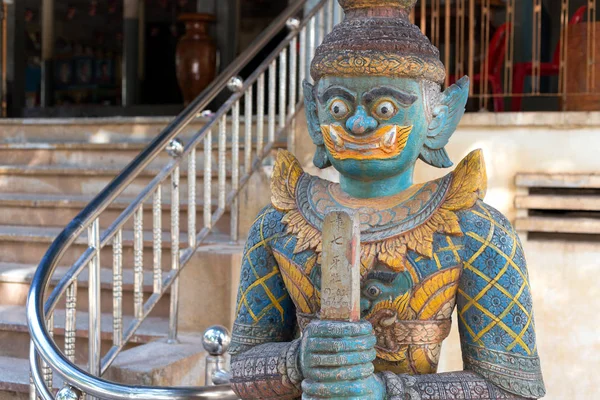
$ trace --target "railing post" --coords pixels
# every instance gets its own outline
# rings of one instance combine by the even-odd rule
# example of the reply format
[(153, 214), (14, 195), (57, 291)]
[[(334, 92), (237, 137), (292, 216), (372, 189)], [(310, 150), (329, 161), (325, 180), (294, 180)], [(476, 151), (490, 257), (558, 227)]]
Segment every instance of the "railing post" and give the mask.
[(134, 317), (141, 320), (144, 316), (143, 301), (143, 282), (144, 278), (143, 263), (143, 207), (141, 204), (134, 214), (134, 292)]
[(230, 345), (231, 337), (227, 329), (222, 326), (216, 325), (208, 328), (203, 335), (203, 347), (208, 354), (206, 357), (205, 374), (205, 386), (211, 386), (228, 383), (231, 377), (225, 369), (225, 360), (224, 355), (227, 351)]
[[(180, 256), (179, 252), (180, 244), (180, 179), (180, 169), (178, 165), (172, 172), (171, 183), (171, 266), (172, 272), (178, 271), (180, 267)], [(179, 276), (174, 281), (171, 287), (170, 304), (170, 314), (168, 343), (172, 344), (177, 343), (177, 338), (178, 332), (177, 328), (178, 312), (179, 290)], [(180, 157), (183, 152), (184, 147), (182, 142), (178, 140), (173, 140), (167, 150), (174, 159)]]
[(123, 325), (122, 314), (123, 283), (122, 262), (122, 231), (118, 230), (113, 239), (113, 344), (116, 346), (121, 346), (123, 341)]
[[(89, 247), (93, 248), (95, 253), (89, 264), (88, 292), (89, 310), (88, 345), (88, 365), (89, 373), (94, 376), (100, 376), (101, 370), (101, 288), (100, 251), (101, 253), (100, 238), (100, 229), (99, 220), (97, 217), (88, 228), (88, 237)], [(92, 399), (91, 395), (88, 400)]]
[[(231, 220), (230, 235), (233, 242), (237, 242), (239, 235), (238, 227), (239, 215), (239, 203), (238, 199), (239, 179), (239, 146), (240, 124), (240, 100), (238, 100), (233, 104), (232, 111), (232, 127), (231, 156), (232, 162), (231, 191), (234, 195), (231, 207)], [(229, 90), (235, 93), (242, 92), (244, 83), (240, 77), (233, 77), (228, 86)]]

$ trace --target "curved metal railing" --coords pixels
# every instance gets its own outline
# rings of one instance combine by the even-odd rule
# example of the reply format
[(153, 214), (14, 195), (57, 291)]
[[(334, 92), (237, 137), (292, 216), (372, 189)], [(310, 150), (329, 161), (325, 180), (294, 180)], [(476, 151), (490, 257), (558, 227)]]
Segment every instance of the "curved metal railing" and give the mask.
[[(30, 353), (32, 389), (31, 398), (55, 399), (53, 383), (55, 373), (69, 386), (91, 398), (96, 396), (105, 399), (139, 399), (236, 398), (228, 386), (189, 388), (142, 387), (119, 384), (100, 378), (112, 363), (165, 293), (170, 289), (169, 340), (177, 339), (178, 276), (201, 243), (207, 239), (213, 227), (229, 206), (231, 214), (231, 239), (238, 239), (238, 194), (274, 147), (277, 140), (285, 139), (293, 152), (296, 113), (301, 109), (302, 100), (301, 81), (308, 76), (309, 62), (316, 47), (342, 13), (335, 0), (321, 0), (300, 19), (308, 0), (294, 2), (210, 86), (177, 117), (111, 182), (72, 220), (53, 242), (41, 261), (33, 279), (27, 302), (27, 315), (32, 342)], [(135, 190), (131, 185), (144, 169), (166, 149), (173, 158), (106, 229), (100, 230), (100, 216), (126, 189)], [(101, 261), (111, 252), (113, 281), (113, 344), (101, 358)], [(88, 370), (75, 364), (78, 277), (85, 269), (89, 269), (88, 290)], [(144, 207), (152, 209), (152, 258), (153, 292), (145, 302), (143, 286), (144, 270)], [(233, 92), (217, 112), (208, 116), (208, 122), (184, 144), (181, 137), (184, 129), (226, 88)], [(285, 26), (290, 30), (287, 36), (245, 81), (235, 77)], [(125, 326), (123, 315), (123, 264), (132, 264), (134, 279), (134, 309), (131, 321)], [(88, 245), (50, 293), (49, 284), (59, 263), (68, 251), (70, 256), (82, 242)], [(53, 339), (55, 307), (65, 297), (64, 349), (60, 349)], [(197, 167), (197, 152), (203, 153), (203, 225), (197, 230)], [(180, 232), (181, 171), (185, 167), (187, 176), (187, 235)], [(213, 150), (217, 152), (217, 209), (213, 212)], [(170, 242), (170, 267), (163, 272), (163, 248), (165, 236)], [(164, 233), (161, 225), (163, 209), (170, 207), (171, 230)], [(130, 263), (125, 262), (124, 243), (133, 246)], [(240, 134), (243, 125), (244, 155), (240, 161)], [(217, 147), (213, 149), (212, 131), (217, 131)], [(253, 114), (253, 93), (256, 93), (256, 119)], [(231, 166), (227, 165), (227, 149), (231, 152)], [(163, 187), (170, 188), (163, 197)], [(240, 113), (244, 105), (243, 124)]]

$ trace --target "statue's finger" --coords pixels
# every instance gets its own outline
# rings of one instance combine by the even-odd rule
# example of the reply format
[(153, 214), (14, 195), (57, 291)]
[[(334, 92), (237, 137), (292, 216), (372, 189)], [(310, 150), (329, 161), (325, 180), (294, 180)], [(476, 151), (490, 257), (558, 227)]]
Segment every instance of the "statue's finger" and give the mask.
[(367, 335), (365, 336), (346, 338), (330, 338), (312, 337), (307, 339), (307, 350), (314, 354), (321, 353), (336, 353), (343, 352), (364, 351), (372, 349), (376, 343), (376, 337), (373, 335)]
[(334, 367), (308, 368), (304, 373), (304, 378), (319, 382), (325, 382), (348, 381), (352, 380), (365, 379), (372, 375), (374, 371), (374, 367), (372, 363), (363, 364), (352, 366)]
[(317, 354), (309, 353), (305, 356), (304, 361), (307, 365), (307, 367), (334, 367), (354, 365), (363, 364), (371, 362), (376, 359), (376, 353), (375, 349), (370, 349), (372, 350), (332, 354)]

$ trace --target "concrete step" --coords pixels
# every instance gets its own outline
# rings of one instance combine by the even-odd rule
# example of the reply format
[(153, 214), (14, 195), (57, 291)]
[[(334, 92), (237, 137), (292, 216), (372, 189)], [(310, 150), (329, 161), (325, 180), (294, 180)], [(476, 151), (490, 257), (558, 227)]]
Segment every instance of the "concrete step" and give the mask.
[[(0, 305), (25, 306), (31, 281), (38, 265), (32, 265), (12, 263), (0, 263)], [(112, 268), (101, 268), (101, 309), (106, 312), (111, 312), (113, 308), (113, 283)], [(123, 270), (123, 285), (122, 302), (124, 315), (133, 315), (133, 307), (134, 301), (133, 290), (134, 278), (132, 270)], [(77, 308), (81, 310), (87, 310), (89, 305), (88, 298), (88, 272), (83, 272), (78, 279), (77, 300)], [(160, 317), (169, 317), (169, 293), (167, 293), (154, 308), (153, 315)], [(153, 291), (153, 274), (149, 271), (144, 271), (144, 298), (146, 301)], [(54, 288), (68, 271), (68, 267), (58, 267), (51, 278), (50, 291)], [(65, 309), (64, 295), (56, 309)]]
[(28, 400), (29, 384), (29, 365), (28, 360), (24, 358), (20, 358), (0, 356), (0, 400)]
[[(29, 347), (29, 333), (27, 325), (25, 307), (1, 305), (0, 310), (0, 356), (20, 358), (24, 359), (28, 357)], [(131, 348), (137, 345), (147, 343), (153, 340), (163, 338), (168, 335), (168, 318), (150, 316), (146, 319), (126, 347)], [(88, 321), (89, 313), (78, 311), (76, 315), (76, 364), (87, 364), (88, 350), (87, 342), (88, 334)], [(103, 356), (111, 348), (113, 337), (113, 321), (112, 314), (102, 313), (101, 333), (102, 343), (101, 352)], [(56, 310), (55, 315), (55, 321), (54, 338), (59, 348), (64, 349), (64, 337), (65, 315), (64, 310)], [(123, 320), (125, 329), (132, 320), (132, 316), (124, 316)]]
[[(85, 195), (96, 195), (121, 172), (121, 168), (82, 168), (70, 166), (38, 166), (16, 165), (1, 165), (0, 170), (0, 193), (68, 194)], [(160, 171), (152, 169), (146, 169), (123, 191), (122, 196), (136, 197)], [(180, 181), (180, 196), (187, 197), (188, 185), (186, 171), (182, 171)], [(202, 198), (204, 192), (203, 187), (203, 173), (198, 173), (197, 178), (197, 198)], [(212, 193), (218, 193), (218, 170), (212, 170)], [(163, 197), (167, 201), (170, 197), (169, 178), (164, 184)], [(231, 170), (227, 174), (226, 190), (230, 190), (231, 186), (230, 180)]]
[[(54, 239), (63, 228), (43, 227), (30, 227), (1, 225), (0, 230), (0, 262), (28, 264), (38, 264), (41, 259)], [(87, 235), (85, 231), (66, 252), (60, 261), (60, 265), (72, 265), (88, 247), (87, 240)], [(134, 264), (133, 243), (133, 231), (123, 231), (123, 269), (132, 269)], [(153, 235), (151, 231), (143, 231), (143, 264), (145, 269), (152, 270), (153, 254)], [(169, 270), (171, 266), (171, 243), (169, 231), (167, 227), (163, 230), (162, 245), (162, 262), (163, 270)], [(204, 246), (217, 243), (226, 243), (230, 240), (228, 235), (216, 233), (211, 233), (202, 244)], [(112, 246), (106, 246), (100, 251), (101, 265), (112, 264)], [(180, 239), (180, 249), (186, 249), (187, 234), (181, 232)]]
[[(77, 142), (46, 142), (0, 143), (0, 160), (7, 165), (27, 165), (31, 166), (54, 165), (61, 165), (85, 167), (122, 168), (148, 146), (148, 141), (142, 142), (125, 142), (103, 143)], [(172, 159), (165, 150), (149, 165), (154, 168), (159, 168), (167, 164)], [(218, 168), (218, 143), (213, 141), (213, 150), (211, 154), (211, 164), (213, 169)], [(203, 143), (197, 149), (197, 168), (204, 168), (204, 158)], [(244, 159), (244, 143), (240, 142), (240, 160)], [(231, 143), (227, 143), (227, 159), (231, 160)], [(256, 156), (256, 143), (252, 143), (252, 157)], [(277, 143), (275, 147), (280, 148), (284, 147), (285, 143)], [(187, 161), (181, 167), (187, 169)]]
[[(120, 117), (98, 118), (58, 118), (46, 119), (42, 118), (28, 119), (0, 119), (0, 139), (11, 142), (54, 141), (58, 140), (65, 141), (80, 141), (99, 142), (103, 143), (119, 141), (138, 141), (143, 140), (148, 141), (156, 137), (169, 123), (173, 121), (173, 117), (159, 116), (155, 117)], [(194, 120), (183, 129), (179, 136), (187, 140), (205, 126), (209, 119), (200, 116)], [(231, 118), (227, 118), (227, 132), (231, 132)], [(265, 117), (264, 131), (266, 138), (267, 126)], [(243, 130), (244, 119), (242, 116), (241, 121)], [(217, 128), (212, 131), (215, 138)], [(252, 125), (256, 126), (255, 117)]]
[[(0, 193), (0, 225), (31, 226), (64, 227), (94, 198), (89, 195), (67, 195), (20, 193)], [(117, 218), (134, 199), (126, 196), (115, 200), (101, 216), (100, 221), (101, 228), (106, 228)], [(163, 200), (162, 225), (163, 229), (169, 229), (171, 222), (171, 203)], [(230, 215), (227, 211), (214, 228), (216, 232), (228, 232), (230, 225)], [(183, 199), (180, 206), (180, 222), (183, 230), (187, 230), (188, 210), (187, 202)], [(144, 226), (149, 228), (153, 226), (153, 217), (151, 201), (144, 206)], [(205, 204), (201, 201), (197, 201), (196, 210), (197, 227), (203, 223), (203, 208)], [(133, 222), (129, 220), (124, 229), (133, 229)], [(214, 213), (216, 209), (217, 200), (212, 201)]]

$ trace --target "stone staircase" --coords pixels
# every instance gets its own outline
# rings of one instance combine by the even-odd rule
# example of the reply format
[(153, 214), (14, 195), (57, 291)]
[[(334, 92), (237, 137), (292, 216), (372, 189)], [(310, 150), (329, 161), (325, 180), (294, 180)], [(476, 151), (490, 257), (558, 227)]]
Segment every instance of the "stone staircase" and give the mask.
[[(50, 121), (6, 121), (0, 122), (0, 400), (28, 398), (29, 383), (28, 366), (29, 339), (25, 313), (25, 304), (30, 282), (38, 263), (52, 241), (65, 225), (112, 179), (122, 170), (169, 121), (164, 118)], [(107, 376), (125, 383), (164, 384), (201, 384), (202, 351), (198, 337), (206, 327), (215, 323), (230, 325), (235, 301), (235, 285), (241, 245), (229, 241), (229, 214), (225, 213), (191, 263), (183, 273), (180, 315), (181, 344), (170, 348), (156, 348), (168, 333), (169, 295), (162, 299), (108, 372)], [(110, 248), (101, 251), (102, 323), (102, 347), (105, 352), (112, 343), (112, 253)], [(165, 152), (100, 216), (101, 228), (106, 228), (171, 158)], [(133, 313), (133, 234), (130, 222), (123, 231), (123, 306), (125, 325)], [(83, 365), (87, 363), (87, 272), (79, 280), (77, 299), (77, 363)], [(146, 299), (152, 292), (152, 209), (150, 204), (144, 210), (144, 288)], [(269, 193), (260, 183), (248, 185), (251, 192), (241, 198), (243, 214), (252, 215), (269, 200), (263, 196)], [(55, 285), (87, 246), (87, 239), (84, 234), (65, 255), (50, 285)], [(203, 199), (202, 169), (204, 160), (198, 158), (197, 204), (196, 208), (198, 225), (202, 223)], [(56, 313), (54, 334), (60, 347), (63, 343), (64, 325), (64, 304), (59, 304)], [(219, 292), (223, 300), (216, 304), (212, 303), (206, 317), (198, 317), (203, 312), (194, 305), (209, 299), (211, 291)], [(165, 360), (162, 366), (147, 362), (148, 351), (134, 350), (141, 345), (155, 346), (152, 351), (160, 351)], [(187, 243), (187, 205), (184, 200), (181, 209), (181, 243)], [(170, 268), (170, 239), (165, 235), (162, 242), (163, 268)], [(169, 190), (163, 190), (163, 202), (168, 204), (162, 216), (162, 227), (170, 227)], [(181, 200), (187, 199), (187, 170), (181, 169)], [(172, 376), (186, 376), (174, 382), (164, 380), (164, 374), (155, 373), (162, 368), (168, 370)], [(188, 127), (183, 137), (197, 131), (204, 121), (199, 120)], [(252, 220), (240, 216), (240, 230), (243, 236)], [(178, 362), (189, 373), (185, 374), (173, 372)], [(212, 156), (212, 170), (217, 171), (217, 153)], [(213, 197), (217, 194), (216, 182), (213, 178)], [(199, 293), (197, 283), (206, 289)], [(163, 381), (157, 382), (154, 376), (160, 376)]]

